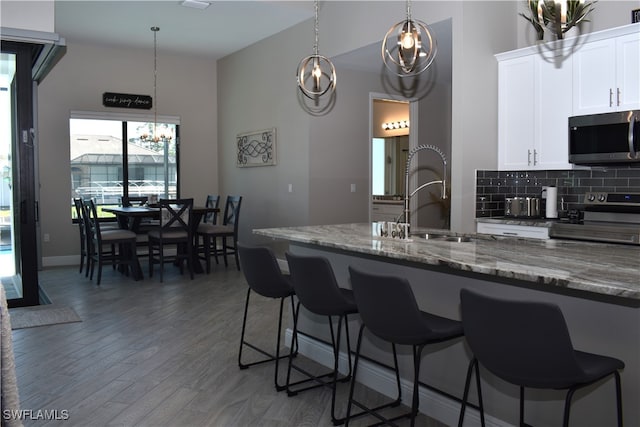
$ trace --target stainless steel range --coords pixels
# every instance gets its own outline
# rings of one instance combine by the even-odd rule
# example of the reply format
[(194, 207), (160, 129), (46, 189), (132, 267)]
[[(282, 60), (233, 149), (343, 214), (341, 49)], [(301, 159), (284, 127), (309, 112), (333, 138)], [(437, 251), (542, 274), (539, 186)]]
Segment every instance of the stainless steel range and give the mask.
[(640, 245), (640, 193), (619, 193), (591, 192), (585, 194), (584, 201), (585, 206), (582, 220), (579, 215), (574, 215), (571, 221), (561, 221), (553, 224), (550, 229), (550, 237), (564, 238)]

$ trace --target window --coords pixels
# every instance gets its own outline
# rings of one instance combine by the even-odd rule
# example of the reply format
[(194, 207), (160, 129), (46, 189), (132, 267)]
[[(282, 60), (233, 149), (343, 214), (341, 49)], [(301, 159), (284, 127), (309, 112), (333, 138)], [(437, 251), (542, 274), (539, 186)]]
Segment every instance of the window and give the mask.
[[(135, 117), (99, 117), (89, 114), (72, 112), (70, 120), (70, 156), (71, 178), (71, 197), (94, 198), (99, 206), (118, 206), (122, 196), (149, 196), (154, 195), (160, 198), (178, 198), (178, 145), (179, 125), (176, 120), (166, 120), (161, 123), (154, 123), (153, 118), (145, 120)], [(71, 209), (72, 218), (75, 218), (75, 210)], [(112, 218), (111, 214), (105, 214), (100, 216)]]

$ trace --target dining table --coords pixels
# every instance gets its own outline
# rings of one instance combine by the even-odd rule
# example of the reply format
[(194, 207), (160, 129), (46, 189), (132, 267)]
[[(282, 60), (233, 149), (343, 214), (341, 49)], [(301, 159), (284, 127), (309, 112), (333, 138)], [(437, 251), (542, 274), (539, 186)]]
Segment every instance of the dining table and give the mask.
[[(114, 214), (120, 228), (131, 230), (137, 234), (141, 234), (141, 225), (144, 219), (160, 219), (160, 208), (151, 204), (150, 206), (131, 206), (125, 207), (121, 206), (111, 207), (103, 207), (102, 211)], [(191, 215), (190, 222), (194, 239), (194, 246), (192, 264), (195, 273), (204, 273), (204, 269), (201, 264), (199, 259), (197, 250), (196, 233), (198, 226), (206, 214), (220, 212), (220, 208), (201, 206), (194, 206), (191, 210)]]

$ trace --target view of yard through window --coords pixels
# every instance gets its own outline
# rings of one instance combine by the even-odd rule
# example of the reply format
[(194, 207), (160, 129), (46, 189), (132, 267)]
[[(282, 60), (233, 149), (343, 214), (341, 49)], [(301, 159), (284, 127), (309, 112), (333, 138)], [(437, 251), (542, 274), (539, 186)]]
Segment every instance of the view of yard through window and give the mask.
[[(155, 196), (159, 198), (171, 198), (177, 196), (177, 148), (176, 139), (178, 126), (174, 124), (130, 121), (70, 118), (71, 208), (73, 197), (95, 200), (99, 207), (120, 205), (121, 196)], [(71, 209), (72, 218), (76, 212)], [(104, 213), (104, 218), (112, 215)]]

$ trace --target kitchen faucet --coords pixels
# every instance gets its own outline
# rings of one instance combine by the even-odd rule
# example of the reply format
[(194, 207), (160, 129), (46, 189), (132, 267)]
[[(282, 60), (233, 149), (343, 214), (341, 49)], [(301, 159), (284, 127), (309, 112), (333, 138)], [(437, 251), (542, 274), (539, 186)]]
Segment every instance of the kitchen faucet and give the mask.
[[(398, 222), (399, 224), (401, 218), (404, 219), (406, 226), (406, 230), (405, 238), (409, 238), (410, 216), (410, 199), (420, 190), (430, 185), (437, 184), (442, 184), (442, 200), (447, 199), (446, 188), (446, 157), (439, 147), (432, 145), (423, 145), (425, 144), (414, 147), (409, 153), (406, 164), (405, 177), (405, 185), (404, 208), (403, 214), (399, 217)], [(443, 171), (442, 180), (436, 180), (425, 183), (421, 185), (412, 192), (409, 192), (409, 175), (411, 162), (415, 154), (423, 150), (430, 150), (436, 152), (441, 158), (443, 165)]]

